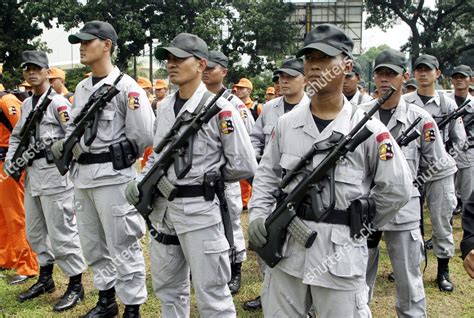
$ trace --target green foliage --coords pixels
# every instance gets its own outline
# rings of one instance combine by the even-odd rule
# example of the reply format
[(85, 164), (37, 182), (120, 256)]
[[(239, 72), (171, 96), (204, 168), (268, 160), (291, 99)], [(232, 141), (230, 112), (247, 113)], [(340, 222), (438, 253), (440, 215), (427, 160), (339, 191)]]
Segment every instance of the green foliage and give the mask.
[(434, 55), (439, 59), (441, 69), (445, 69), (460, 62), (460, 57), (463, 52), (474, 52), (474, 43), (467, 38), (474, 33), (474, 16), (472, 13), (474, 9), (474, 2), (462, 0), (442, 1), (436, 1), (436, 5), (434, 9), (426, 6), (424, 0), (414, 1), (408, 1), (400, 0), (394, 1), (368, 0), (365, 2), (367, 11), (369, 15), (366, 21), (366, 27), (370, 28), (376, 26), (386, 29), (396, 23), (402, 21), (408, 25), (412, 31), (412, 35), (409, 40), (401, 49), (410, 51), (412, 62), (422, 53), (426, 53)]
[(89, 67), (79, 67), (81, 68), (77, 68), (71, 69), (66, 71), (66, 87), (67, 87), (69, 91), (74, 92), (76, 87), (78, 83), (84, 79), (86, 77), (85, 74), (91, 71)]

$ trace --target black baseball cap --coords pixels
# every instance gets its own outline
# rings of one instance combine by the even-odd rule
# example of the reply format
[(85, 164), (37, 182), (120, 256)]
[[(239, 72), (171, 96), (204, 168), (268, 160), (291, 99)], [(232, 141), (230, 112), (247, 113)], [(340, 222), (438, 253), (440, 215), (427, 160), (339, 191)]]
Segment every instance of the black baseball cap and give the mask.
[(82, 39), (86, 41), (91, 40), (98, 38), (104, 40), (110, 39), (114, 45), (116, 45), (118, 37), (116, 32), (112, 25), (106, 22), (95, 20), (86, 23), (79, 31), (79, 32), (75, 34), (69, 35), (68, 40), (71, 44), (76, 44), (81, 42)]
[(210, 51), (209, 53), (209, 57), (207, 65), (207, 67), (212, 68), (216, 67), (217, 65), (221, 65), (222, 67), (227, 68), (228, 66), (228, 58), (222, 52), (216, 51)]
[(472, 70), (469, 66), (465, 65), (459, 65), (455, 67), (454, 68), (451, 76), (454, 76), (455, 74), (459, 74), (463, 75), (467, 77), (471, 77), (472, 75)]
[(27, 64), (32, 64), (48, 69), (49, 67), (49, 62), (47, 56), (44, 52), (35, 50), (27, 50), (22, 53), (22, 62), (21, 67), (23, 67)]
[(169, 53), (179, 58), (185, 58), (189, 57), (194, 56), (200, 59), (204, 59), (208, 60), (209, 56), (209, 53), (207, 45), (205, 41), (199, 37), (193, 34), (187, 33), (179, 33), (172, 41), (170, 47), (158, 47), (155, 51), (155, 57), (159, 60), (163, 60), (167, 59), (168, 52)]
[(347, 75), (351, 76), (356, 75), (362, 75), (362, 69), (361, 65), (357, 62), (353, 61), (353, 66), (352, 71), (346, 74)]
[(431, 69), (439, 69), (439, 64), (438, 59), (434, 56), (427, 54), (423, 54), (417, 58), (414, 65), (414, 69), (416, 69), (419, 65), (423, 65), (422, 64), (427, 66)]
[(378, 54), (375, 59), (374, 64), (374, 71), (382, 67), (386, 67), (394, 71), (399, 74), (405, 73), (407, 61), (405, 56), (402, 52), (392, 49), (386, 49)]
[(336, 56), (342, 53), (352, 58), (352, 52), (354, 45), (353, 41), (346, 35), (342, 29), (332, 24), (321, 24), (307, 34), (304, 40), (304, 47), (296, 53), (296, 57), (300, 57), (307, 53), (310, 50), (318, 50), (330, 56)]
[(358, 84), (358, 87), (364, 88), (366, 87), (366, 83), (364, 79), (361, 79)]
[(409, 78), (405, 84), (405, 87), (411, 86), (415, 88), (416, 89), (418, 89), (418, 86), (415, 78), (410, 78), (410, 80)]
[(281, 68), (275, 71), (276, 75), (277, 74), (285, 73), (291, 76), (305, 75), (304, 74), (304, 66), (303, 59), (301, 58), (290, 58), (285, 60), (284, 60)]

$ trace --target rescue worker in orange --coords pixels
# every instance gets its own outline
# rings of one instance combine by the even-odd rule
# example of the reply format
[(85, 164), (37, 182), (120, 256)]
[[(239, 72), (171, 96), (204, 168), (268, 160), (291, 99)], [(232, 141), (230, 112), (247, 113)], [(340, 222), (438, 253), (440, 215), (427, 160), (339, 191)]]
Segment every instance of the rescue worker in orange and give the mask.
[(152, 104), (152, 107), (156, 114), (156, 110), (159, 105), (164, 98), (168, 95), (168, 84), (165, 80), (161, 79), (157, 79), (155, 83), (155, 88), (154, 86), (155, 92), (155, 99)]
[(35, 253), (32, 250), (26, 238), (25, 225), (24, 202), (24, 175), (18, 183), (12, 178), (7, 176), (3, 171), (3, 166), (6, 154), (8, 149), (10, 134), (20, 117), (21, 103), (13, 94), (8, 94), (4, 92), (0, 92), (0, 270), (12, 269), (16, 269), (16, 274), (10, 278), (10, 284), (18, 284), (24, 281), (30, 277), (38, 275), (38, 265)]
[(138, 76), (136, 80), (140, 87), (144, 89), (151, 104), (153, 102), (154, 98), (153, 93), (153, 89), (152, 84), (150, 80), (144, 77)]
[[(235, 90), (235, 95), (241, 99), (244, 103), (246, 107), (250, 110), (255, 120), (260, 113), (262, 105), (260, 105), (260, 109), (254, 106), (254, 101), (249, 97), (253, 89), (253, 85), (249, 79), (245, 78), (241, 78), (238, 83), (233, 85), (233, 90)], [(249, 180), (240, 180), (241, 192), (242, 197), (243, 209), (247, 209), (247, 205), (249, 201), (251, 196), (251, 192), (252, 188)]]
[(56, 93), (60, 94), (66, 98), (71, 104), (73, 104), (74, 98), (74, 93), (69, 92), (65, 85), (66, 74), (65, 73), (62, 69), (53, 67), (48, 70), (48, 76), (50, 84), (56, 92)]
[(275, 88), (273, 87), (268, 87), (266, 90), (266, 100), (267, 102), (275, 98)]

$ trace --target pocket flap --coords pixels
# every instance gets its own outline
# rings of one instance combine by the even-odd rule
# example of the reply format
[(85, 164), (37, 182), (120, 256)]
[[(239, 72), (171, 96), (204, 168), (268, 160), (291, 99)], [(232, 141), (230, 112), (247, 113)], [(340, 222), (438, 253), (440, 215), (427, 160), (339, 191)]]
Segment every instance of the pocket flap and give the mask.
[(204, 253), (207, 254), (211, 254), (223, 252), (229, 249), (229, 245), (226, 239), (222, 238), (223, 239), (213, 240), (209, 240), (203, 241), (203, 245)]
[(354, 169), (354, 167), (350, 167), (345, 165), (341, 166), (337, 166), (336, 168), (335, 179), (336, 181), (350, 184), (361, 184), (363, 179), (363, 171)]

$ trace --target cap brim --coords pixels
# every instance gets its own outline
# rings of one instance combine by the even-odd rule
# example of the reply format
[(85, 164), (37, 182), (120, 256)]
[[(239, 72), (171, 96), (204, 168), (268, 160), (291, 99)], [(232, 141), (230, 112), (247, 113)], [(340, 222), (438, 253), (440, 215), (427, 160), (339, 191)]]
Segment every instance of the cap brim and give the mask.
[(155, 57), (159, 60), (166, 60), (168, 57), (168, 53), (173, 55), (178, 58), (187, 58), (193, 56), (193, 54), (176, 47), (161, 47), (156, 49), (155, 53)]
[(396, 65), (390, 64), (378, 64), (374, 69), (374, 71), (380, 68), (385, 67), (390, 69), (394, 71), (399, 74), (400, 74), (404, 73), (405, 69), (401, 67)]
[(343, 53), (343, 51), (326, 44), (322, 43), (311, 43), (306, 46), (297, 52), (296, 57), (300, 57), (307, 53), (308, 51), (313, 50), (317, 50), (322, 52), (330, 56), (336, 56), (342, 53)]
[(433, 70), (433, 69), (437, 69), (438, 68), (434, 65), (430, 63), (425, 62), (421, 62), (417, 64), (415, 64), (414, 68), (415, 70), (418, 66), (423, 65), (427, 66), (428, 67)]
[(207, 63), (207, 67), (209, 68), (213, 68), (221, 64), (212, 61), (208, 61)]
[(36, 61), (26, 61), (21, 64), (22, 69), (25, 65), (30, 64), (32, 64), (38, 66), (42, 68), (44, 68), (48, 69), (49, 67), (50, 66), (40, 63), (39, 63)]
[(456, 71), (458, 72), (452, 73), (451, 77), (452, 77), (457, 74), (460, 74), (466, 77), (471, 77), (471, 75), (465, 72), (460, 71)]
[(417, 90), (418, 86), (414, 84), (409, 83), (411, 84), (405, 84), (405, 87), (411, 87), (409, 86), (416, 88)]
[(281, 68), (276, 71), (278, 74), (285, 73), (291, 76), (293, 76), (295, 77), (299, 75), (303, 75), (304, 74), (296, 70), (288, 68)]
[(98, 38), (97, 36), (87, 33), (77, 33), (75, 34), (69, 35), (68, 39), (69, 43), (73, 44), (77, 44), (81, 42), (82, 41), (87, 41), (92, 40)]

